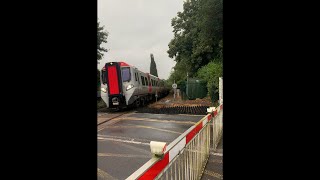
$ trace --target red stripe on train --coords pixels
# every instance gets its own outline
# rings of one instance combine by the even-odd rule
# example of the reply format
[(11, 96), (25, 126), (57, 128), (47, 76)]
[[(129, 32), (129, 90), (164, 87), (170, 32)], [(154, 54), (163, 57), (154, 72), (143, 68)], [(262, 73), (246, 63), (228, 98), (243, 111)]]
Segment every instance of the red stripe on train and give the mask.
[(120, 93), (118, 81), (118, 75), (117, 71), (116, 66), (108, 66), (108, 77), (109, 85), (108, 90), (109, 88), (109, 94), (111, 95), (118, 94)]

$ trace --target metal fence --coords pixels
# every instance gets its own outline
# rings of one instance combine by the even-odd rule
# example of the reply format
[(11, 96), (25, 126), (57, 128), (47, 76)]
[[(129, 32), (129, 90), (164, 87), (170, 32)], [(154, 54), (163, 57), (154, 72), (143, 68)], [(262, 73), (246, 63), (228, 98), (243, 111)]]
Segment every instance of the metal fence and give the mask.
[(207, 82), (201, 79), (189, 78), (189, 80), (188, 81), (184, 81), (179, 83), (178, 86), (181, 91), (182, 99), (185, 100), (190, 99), (188, 100), (193, 100), (197, 98), (201, 98), (201, 99), (207, 96), (208, 91), (207, 88)]
[(213, 150), (215, 151), (221, 139), (223, 131), (223, 105), (220, 105), (214, 113), (213, 124)]
[(210, 141), (210, 126), (208, 122), (205, 126), (185, 147), (159, 175), (154, 179), (169, 180), (189, 180), (200, 179), (203, 173), (206, 164), (209, 157)]
[[(154, 157), (145, 164), (130, 176), (126, 180), (137, 179), (164, 179), (168, 180), (169, 179), (190, 180), (201, 179), (201, 178), (209, 156), (210, 145), (211, 137), (213, 137), (214, 148), (216, 148), (216, 145), (221, 137), (222, 133), (222, 105), (216, 109), (213, 109), (213, 111), (202, 119), (196, 124), (191, 127), (166, 147), (162, 157)], [(213, 120), (213, 136), (211, 136), (210, 123)]]

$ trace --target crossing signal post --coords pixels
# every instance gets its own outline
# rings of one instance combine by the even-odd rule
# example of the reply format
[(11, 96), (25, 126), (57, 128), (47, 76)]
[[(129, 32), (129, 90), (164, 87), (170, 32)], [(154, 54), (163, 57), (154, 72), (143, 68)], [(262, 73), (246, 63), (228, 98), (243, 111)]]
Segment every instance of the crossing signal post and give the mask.
[(172, 83), (172, 87), (174, 91), (174, 101), (176, 97), (176, 93), (177, 85), (175, 82), (175, 80), (173, 85)]

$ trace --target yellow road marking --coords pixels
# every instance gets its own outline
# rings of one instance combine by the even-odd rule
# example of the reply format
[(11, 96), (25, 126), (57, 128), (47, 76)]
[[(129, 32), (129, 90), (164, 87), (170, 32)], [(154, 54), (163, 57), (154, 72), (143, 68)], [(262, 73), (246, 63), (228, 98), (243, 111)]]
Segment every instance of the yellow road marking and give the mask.
[(135, 151), (140, 152), (144, 154), (149, 155), (151, 154), (151, 152), (141, 148), (136, 147), (126, 144), (119, 142), (112, 142), (118, 145), (122, 146)]
[[(169, 123), (186, 124), (191, 124), (193, 125), (197, 123), (190, 121), (184, 121), (166, 120), (162, 120), (147, 118), (142, 118), (130, 117), (131, 114), (135, 114), (133, 113), (126, 113), (114, 118), (110, 118), (113, 120), (110, 120), (107, 122), (103, 124), (103, 126), (98, 129), (98, 132), (104, 129), (108, 126), (112, 125), (122, 120), (128, 120), (147, 121), (152, 122)], [(177, 134), (181, 134), (183, 133), (179, 133), (175, 132)], [(165, 132), (169, 132), (169, 129), (168, 131)], [(148, 126), (143, 126), (146, 127)], [(173, 132), (175, 131), (170, 131)], [(142, 127), (141, 125), (140, 127)], [(159, 130), (158, 128), (157, 130)]]
[(178, 114), (176, 115), (185, 116), (192, 116), (199, 117), (204, 116), (206, 115), (202, 115), (190, 114)]
[(100, 129), (97, 130), (99, 131), (98, 132), (106, 128), (107, 126), (112, 125), (120, 121), (121, 120), (117, 120), (119, 117), (124, 116), (122, 117), (127, 117), (129, 115), (133, 114), (133, 112), (126, 112), (128, 113), (117, 114), (116, 116), (109, 118), (109, 119), (108, 121), (103, 123), (98, 126), (98, 129), (100, 127)]
[(182, 133), (174, 131), (168, 130), (157, 128), (152, 127), (148, 126), (136, 125), (134, 126), (115, 126), (105, 127), (106, 129), (121, 128), (141, 128), (152, 129), (160, 131), (173, 133), (176, 134), (182, 134)]
[(148, 139), (134, 138), (125, 137), (119, 136), (114, 136), (108, 135), (98, 134), (98, 139), (101, 138), (99, 139), (103, 140), (103, 138), (110, 138), (122, 140), (129, 140), (127, 141), (131, 140), (132, 142), (132, 139), (139, 141), (149, 142), (153, 140)]
[(117, 123), (122, 120), (116, 118), (116, 119), (109, 120), (109, 121), (100, 125), (99, 127), (101, 127), (98, 131), (98, 132), (106, 128), (107, 127)]
[(98, 137), (98, 140), (103, 141), (109, 141), (116, 142), (129, 143), (134, 144), (145, 145), (149, 146), (151, 144), (147, 143), (134, 141), (132, 138), (132, 140), (128, 140), (116, 139), (112, 138)]
[(132, 158), (151, 158), (151, 156), (145, 155), (137, 155), (127, 154), (123, 154), (107, 153), (98, 153), (98, 156), (101, 157), (117, 157)]
[(116, 118), (122, 120), (127, 120), (142, 121), (156, 122), (165, 123), (170, 123), (185, 124), (196, 124), (195, 122), (189, 121), (183, 121), (167, 120), (152, 119), (150, 118), (141, 118), (131, 117), (128, 117), (124, 118)]

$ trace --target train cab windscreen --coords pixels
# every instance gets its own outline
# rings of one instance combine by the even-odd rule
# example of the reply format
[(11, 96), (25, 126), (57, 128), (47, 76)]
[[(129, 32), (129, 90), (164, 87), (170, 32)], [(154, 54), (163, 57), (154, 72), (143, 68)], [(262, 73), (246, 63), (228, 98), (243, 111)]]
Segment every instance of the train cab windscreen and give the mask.
[(129, 82), (131, 79), (130, 67), (123, 67), (125, 68), (121, 68), (122, 76), (122, 81), (125, 82)]

